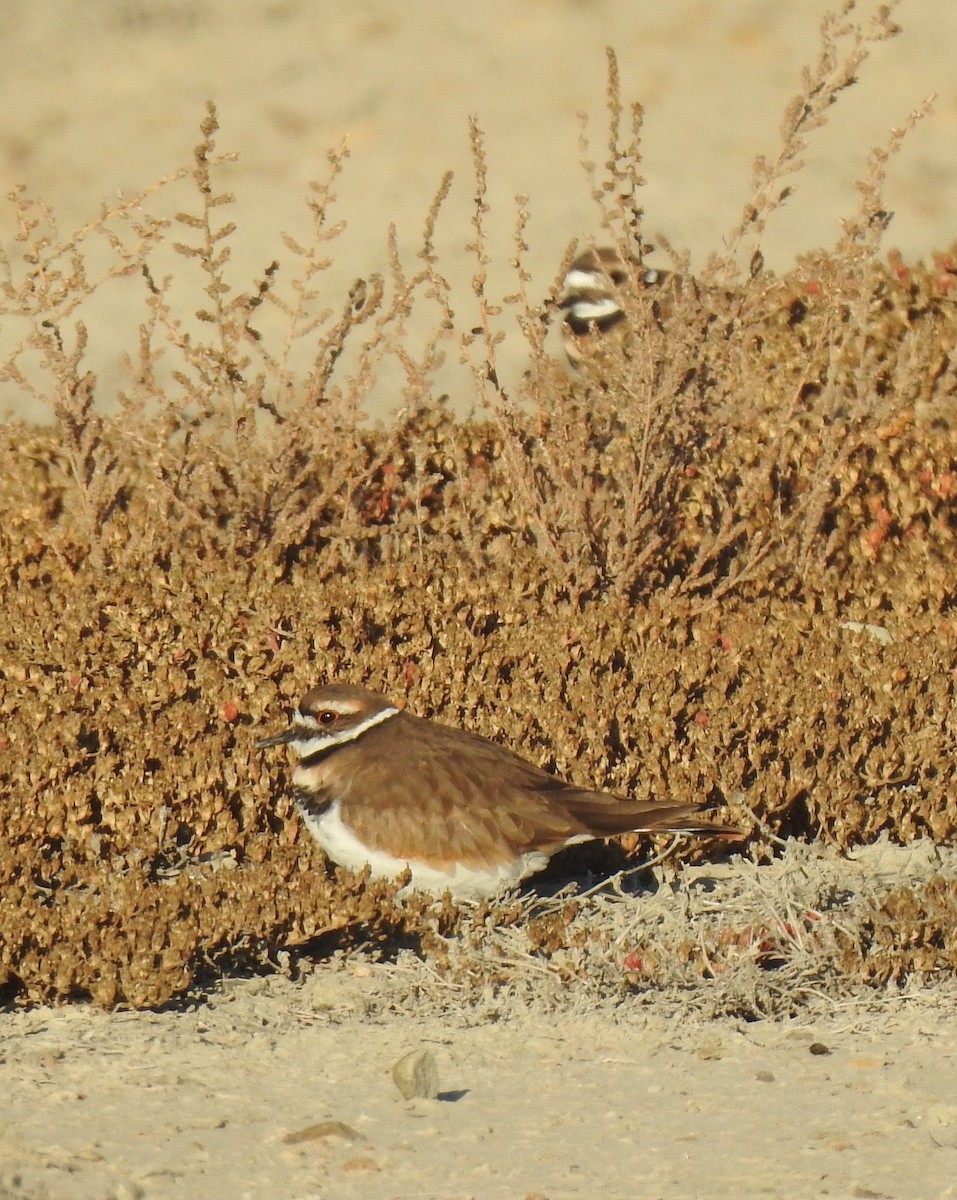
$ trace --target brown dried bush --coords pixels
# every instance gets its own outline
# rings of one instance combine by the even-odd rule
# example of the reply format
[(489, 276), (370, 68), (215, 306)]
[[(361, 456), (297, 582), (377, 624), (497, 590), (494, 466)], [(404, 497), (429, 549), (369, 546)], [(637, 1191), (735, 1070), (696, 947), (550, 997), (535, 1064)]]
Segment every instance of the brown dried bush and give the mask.
[[(121, 204), (63, 242), (42, 204), (17, 192), (15, 245), (1, 259), (4, 321), (24, 334), (0, 366), (0, 378), (49, 400), (55, 426), (45, 432), (8, 424), (0, 443), (1, 781), (0, 979), (31, 1000), (90, 996), (103, 1004), (159, 1005), (184, 989), (206, 964), (253, 965), (312, 937), (415, 937), (455, 928), (455, 912), (395, 901), (392, 889), (330, 876), (293, 814), (282, 768), (266, 765), (252, 745), (316, 679), (368, 681), (424, 712), (503, 740), (565, 775), (621, 792), (711, 802), (739, 821), (758, 812), (768, 832), (823, 837), (845, 846), (877, 835), (953, 837), (955, 741), (955, 318), (950, 257), (925, 265), (880, 260), (882, 150), (840, 243), (776, 278), (761, 264), (760, 230), (787, 190), (780, 180), (884, 26), (827, 24), (822, 58), (787, 117), (783, 153), (760, 170), (732, 250), (755, 238), (744, 278), (730, 253), (682, 283), (666, 316), (635, 291), (627, 297), (630, 336), (571, 381), (543, 352), (548, 307), (528, 302), (521, 213), (516, 249), (517, 294), (500, 304), (486, 294), (485, 161), (476, 126), (475, 320), (455, 317), (431, 242), (447, 179), (428, 214), (415, 271), (404, 268), (390, 233), (386, 270), (326, 309), (320, 299), (323, 266), (334, 245), (333, 186), (345, 154), (330, 155), (330, 178), (309, 195), (309, 235), (284, 242), (298, 273), (288, 286), (274, 263), (245, 291), (229, 280), (229, 196), (216, 190), (216, 116), (211, 108), (192, 167), (158, 186), (195, 185), (196, 207), (180, 215), (182, 275), (155, 279), (150, 257), (167, 224), (142, 214), (147, 195)], [(110, 408), (86, 366), (85, 302), (112, 279), (139, 274), (146, 308), (127, 388)], [(599, 185), (609, 231), (628, 252), (644, 251), (637, 203), (640, 109), (622, 145), (622, 109), (612, 57), (610, 177)], [(483, 418), (456, 420), (432, 382), (443, 350), (457, 348), (474, 369)], [(529, 340), (532, 364), (522, 392), (510, 395), (499, 384), (495, 354), (506, 314), (515, 313)], [(387, 428), (373, 428), (364, 407), (384, 359), (399, 361), (407, 384)], [(433, 306), (435, 333), (414, 353), (404, 335), (413, 305)], [(190, 323), (173, 300), (197, 270), (204, 298)], [(93, 239), (106, 239), (113, 263), (96, 277), (83, 257)], [(910, 969), (911, 948), (887, 952), (877, 981)], [(285, 321), (278, 343), (256, 326), (265, 305)]]

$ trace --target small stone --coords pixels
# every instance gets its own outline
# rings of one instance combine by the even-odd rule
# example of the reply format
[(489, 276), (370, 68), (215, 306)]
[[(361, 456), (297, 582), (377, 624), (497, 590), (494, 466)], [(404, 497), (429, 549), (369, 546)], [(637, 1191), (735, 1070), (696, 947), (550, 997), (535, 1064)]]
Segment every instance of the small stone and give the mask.
[(392, 1068), (392, 1078), (403, 1097), (408, 1100), (415, 1098), (433, 1099), (438, 1096), (439, 1088), (438, 1068), (434, 1053), (430, 1049), (422, 1048), (408, 1053), (399, 1059)]
[(112, 1194), (113, 1200), (143, 1200), (145, 1193), (142, 1187), (130, 1181), (124, 1181), (119, 1183), (115, 1190)]
[(349, 1159), (342, 1163), (341, 1169), (345, 1172), (378, 1172), (382, 1169), (375, 1160), (369, 1157)]
[(831, 1051), (829, 1047), (822, 1043), (818, 1042), (813, 1042), (808, 1048), (810, 1055), (821, 1056), (830, 1055)]
[(327, 1120), (287, 1134), (283, 1139), (284, 1143), (293, 1145), (311, 1141), (318, 1141), (336, 1138), (351, 1142), (362, 1141), (361, 1135), (355, 1130), (343, 1122), (335, 1120)]

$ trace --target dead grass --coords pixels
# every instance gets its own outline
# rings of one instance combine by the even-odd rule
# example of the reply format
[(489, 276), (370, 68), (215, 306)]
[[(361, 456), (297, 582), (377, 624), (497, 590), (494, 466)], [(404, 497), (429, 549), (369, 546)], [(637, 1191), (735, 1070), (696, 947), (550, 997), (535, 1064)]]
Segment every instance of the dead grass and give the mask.
[[(382, 271), (330, 299), (322, 282), (340, 227), (333, 215), (341, 149), (307, 199), (305, 232), (284, 239), (289, 261), (238, 287), (230, 273), (231, 197), (219, 188), (216, 112), (210, 108), (191, 167), (156, 186), (194, 189), (174, 228), (148, 215), (149, 194), (123, 201), (65, 240), (40, 200), (13, 195), (13, 235), (0, 256), (0, 304), (8, 346), (0, 378), (49, 403), (52, 430), (7, 426), (0, 437), (1, 769), (5, 837), (0, 856), (0, 975), (24, 999), (161, 1005), (213, 965), (269, 964), (281, 949), (319, 936), (324, 953), (358, 938), (411, 939), (432, 954), (454, 932), (482, 975), (481, 949), (456, 912), (396, 903), (390, 890), (332, 877), (299, 828), (283, 783), (252, 749), (256, 734), (318, 678), (367, 680), (425, 712), (499, 738), (562, 773), (622, 792), (703, 801), (764, 823), (757, 847), (789, 834), (851, 847), (879, 836), (953, 838), (952, 764), (955, 756), (955, 313), (951, 256), (916, 265), (878, 254), (887, 219), (879, 194), (889, 146), (877, 152), (839, 244), (808, 253), (782, 278), (764, 270), (759, 242), (813, 133), (890, 22), (859, 28), (852, 4), (824, 29), (822, 56), (785, 118), (782, 150), (757, 166), (753, 196), (726, 249), (694, 280), (683, 265), (666, 312), (627, 286), (624, 332), (571, 382), (543, 350), (553, 299), (532, 303), (523, 259), (527, 209), (519, 204), (513, 297), (489, 295), (486, 164), (478, 124), (472, 130), (476, 173), (474, 314), (453, 314), (432, 238), (448, 179), (427, 211), (415, 265), (402, 263), (392, 233)], [(845, 969), (875, 983), (952, 966), (951, 885), (932, 882), (882, 899), (845, 952)], [(639, 107), (626, 116), (611, 55), (607, 176), (591, 169), (606, 231), (624, 252), (642, 258)], [(121, 274), (142, 279), (143, 321), (123, 394), (106, 398), (83, 362), (91, 338), (109, 334), (84, 325), (85, 302)], [(521, 927), (536, 951), (574, 948), (571, 922), (508, 902), (483, 917), (490, 929)], [(455, 421), (433, 380), (444, 353), (459, 353), (472, 365), (481, 420)], [(385, 361), (399, 362), (406, 386), (387, 428), (371, 427), (364, 406)], [(530, 373), (515, 395), (499, 383), (497, 346), (522, 331), (529, 342)], [(718, 931), (687, 950), (681, 969), (698, 973), (738, 952)], [(182, 264), (173, 278), (154, 277), (151, 249), (172, 236)], [(411, 311), (432, 311), (435, 331), (414, 351), (405, 334)], [(749, 916), (754, 938), (783, 952), (777, 932)], [(666, 978), (640, 953), (648, 985)]]
[(769, 862), (738, 856), (724, 862), (656, 868), (587, 890), (569, 886), (546, 900), (530, 894), (493, 918), (486, 908), (464, 913), (453, 936), (430, 935), (426, 957), (401, 951), (390, 975), (383, 975), (381, 1005), (442, 1012), (472, 1011), (481, 1020), (492, 1020), (526, 1004), (553, 1011), (583, 1011), (608, 1000), (653, 1002), (659, 1011), (679, 1010), (683, 1018), (780, 1018), (833, 1010), (836, 1003), (877, 1006), (954, 973), (956, 948), (948, 932), (957, 901), (957, 861), (951, 848), (938, 848), (928, 838), (901, 848), (884, 837), (848, 856), (829, 847), (792, 841)]

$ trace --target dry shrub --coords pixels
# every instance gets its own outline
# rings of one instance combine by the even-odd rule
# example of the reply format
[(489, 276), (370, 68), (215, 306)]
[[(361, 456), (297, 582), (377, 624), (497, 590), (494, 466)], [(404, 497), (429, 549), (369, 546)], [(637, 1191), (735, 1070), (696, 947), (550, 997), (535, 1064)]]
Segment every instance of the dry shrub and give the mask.
[(864, 915), (863, 936), (848, 948), (846, 966), (877, 986), (900, 983), (915, 975), (932, 975), (942, 972), (957, 973), (957, 944), (953, 933), (957, 919), (957, 880), (937, 877), (917, 888), (897, 890), (873, 905)]
[[(0, 856), (0, 971), (30, 1000), (89, 995), (103, 1004), (161, 1005), (210, 964), (271, 962), (279, 947), (313, 938), (420, 937), (456, 927), (457, 915), (394, 900), (394, 890), (331, 877), (291, 810), (284, 768), (266, 765), (252, 744), (318, 678), (368, 681), (426, 713), (500, 739), (567, 776), (626, 793), (710, 802), (740, 820), (758, 812), (767, 834), (819, 835), (845, 847), (887, 830), (897, 839), (955, 834), (950, 772), (954, 757), (955, 328), (950, 258), (925, 266), (879, 261), (881, 154), (843, 239), (778, 279), (763, 268), (757, 243), (743, 280), (727, 256), (694, 279), (680, 272), (665, 306), (626, 288), (627, 334), (571, 381), (543, 353), (544, 317), (527, 298), (521, 211), (516, 245), (517, 293), (499, 305), (486, 294), (485, 162), (476, 126), (475, 317), (461, 333), (431, 243), (447, 179), (427, 215), (415, 271), (405, 269), (389, 234), (386, 270), (321, 308), (321, 276), (338, 229), (330, 217), (342, 152), (309, 197), (309, 236), (285, 241), (299, 272), (287, 286), (273, 264), (245, 291), (229, 282), (230, 197), (216, 189), (216, 119), (211, 109), (192, 169), (197, 203), (180, 215), (182, 279), (154, 279), (150, 250), (168, 230), (129, 201), (62, 243), (41, 204), (16, 195), (17, 246), (4, 257), (4, 314), (28, 330), (0, 367), (2, 377), (51, 400), (52, 431), (7, 426), (0, 445), (0, 591), (3, 604), (0, 761), (5, 830)], [(776, 183), (884, 26), (868, 30), (827, 25), (824, 56), (789, 115), (783, 154), (761, 169), (742, 229), (757, 235), (781, 196)], [(85, 363), (84, 303), (106, 279), (139, 273), (147, 305), (128, 386), (111, 416)], [(608, 223), (627, 251), (644, 253), (637, 204), (640, 111), (624, 145), (614, 60)], [(457, 345), (474, 368), (485, 417), (455, 420), (432, 383), (444, 346)], [(533, 362), (521, 394), (504, 392), (495, 366), (503, 313), (516, 312), (529, 338)], [(372, 428), (364, 407), (385, 359), (399, 361), (408, 384), (387, 428)], [(404, 334), (414, 304), (433, 307), (435, 334), (413, 353)], [(172, 298), (197, 269), (204, 298), (190, 324)], [(91, 238), (106, 238), (114, 265), (94, 279), (82, 256)], [(265, 305), (286, 321), (278, 343), (256, 326)], [(530, 936), (557, 945), (565, 928), (551, 917)], [(894, 950), (880, 979), (908, 969), (910, 951)]]
[(956, 946), (952, 935), (957, 864), (952, 848), (937, 849), (928, 838), (901, 848), (884, 837), (848, 856), (822, 844), (790, 840), (769, 863), (741, 858), (674, 869), (667, 863), (643, 872), (640, 899), (618, 879), (573, 897), (567, 888), (550, 898), (527, 897), (491, 914), (482, 908), (465, 916), (452, 936), (430, 935), (425, 963), (400, 959), (399, 982), (415, 1007), (457, 1011), (465, 1006), (491, 1019), (518, 1003), (563, 1009), (586, 1008), (597, 1000), (626, 997), (680, 1011), (682, 1018), (732, 1016), (748, 1020), (834, 1011), (834, 1004), (876, 1003), (871, 989), (880, 986), (891, 1000), (905, 987), (919, 987), (954, 970)]

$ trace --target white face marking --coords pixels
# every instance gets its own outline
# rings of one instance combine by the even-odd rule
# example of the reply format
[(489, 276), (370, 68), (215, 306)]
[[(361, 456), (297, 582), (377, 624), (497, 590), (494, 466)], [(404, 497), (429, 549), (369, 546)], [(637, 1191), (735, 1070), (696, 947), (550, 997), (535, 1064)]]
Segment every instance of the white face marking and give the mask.
[(565, 275), (564, 284), (567, 293), (578, 291), (607, 290), (609, 283), (607, 277), (599, 271), (588, 271), (578, 268), (573, 268)]
[(372, 878), (394, 879), (408, 868), (412, 873), (412, 881), (403, 892), (420, 891), (439, 896), (447, 890), (455, 897), (485, 897), (518, 882), (547, 865), (548, 855), (541, 851), (534, 851), (523, 854), (513, 862), (501, 864), (498, 868), (467, 868), (457, 863), (452, 871), (443, 871), (418, 860), (402, 860), (363, 845), (341, 820), (340, 804), (337, 799), (321, 814), (311, 814), (299, 808), (308, 830), (332, 861), (349, 869), (360, 870), (369, 864)]
[[(299, 758), (306, 758), (319, 751), (354, 740), (367, 730), (399, 713), (396, 707), (386, 707), (352, 728), (336, 733), (330, 729), (326, 731), (314, 718), (296, 713), (292, 722), (301, 736), (291, 743)], [(341, 715), (352, 715), (347, 712)]]
[(603, 318), (615, 315), (621, 312), (620, 305), (611, 297), (602, 299), (577, 300), (568, 306), (569, 313), (576, 319), (580, 321), (599, 320)]

